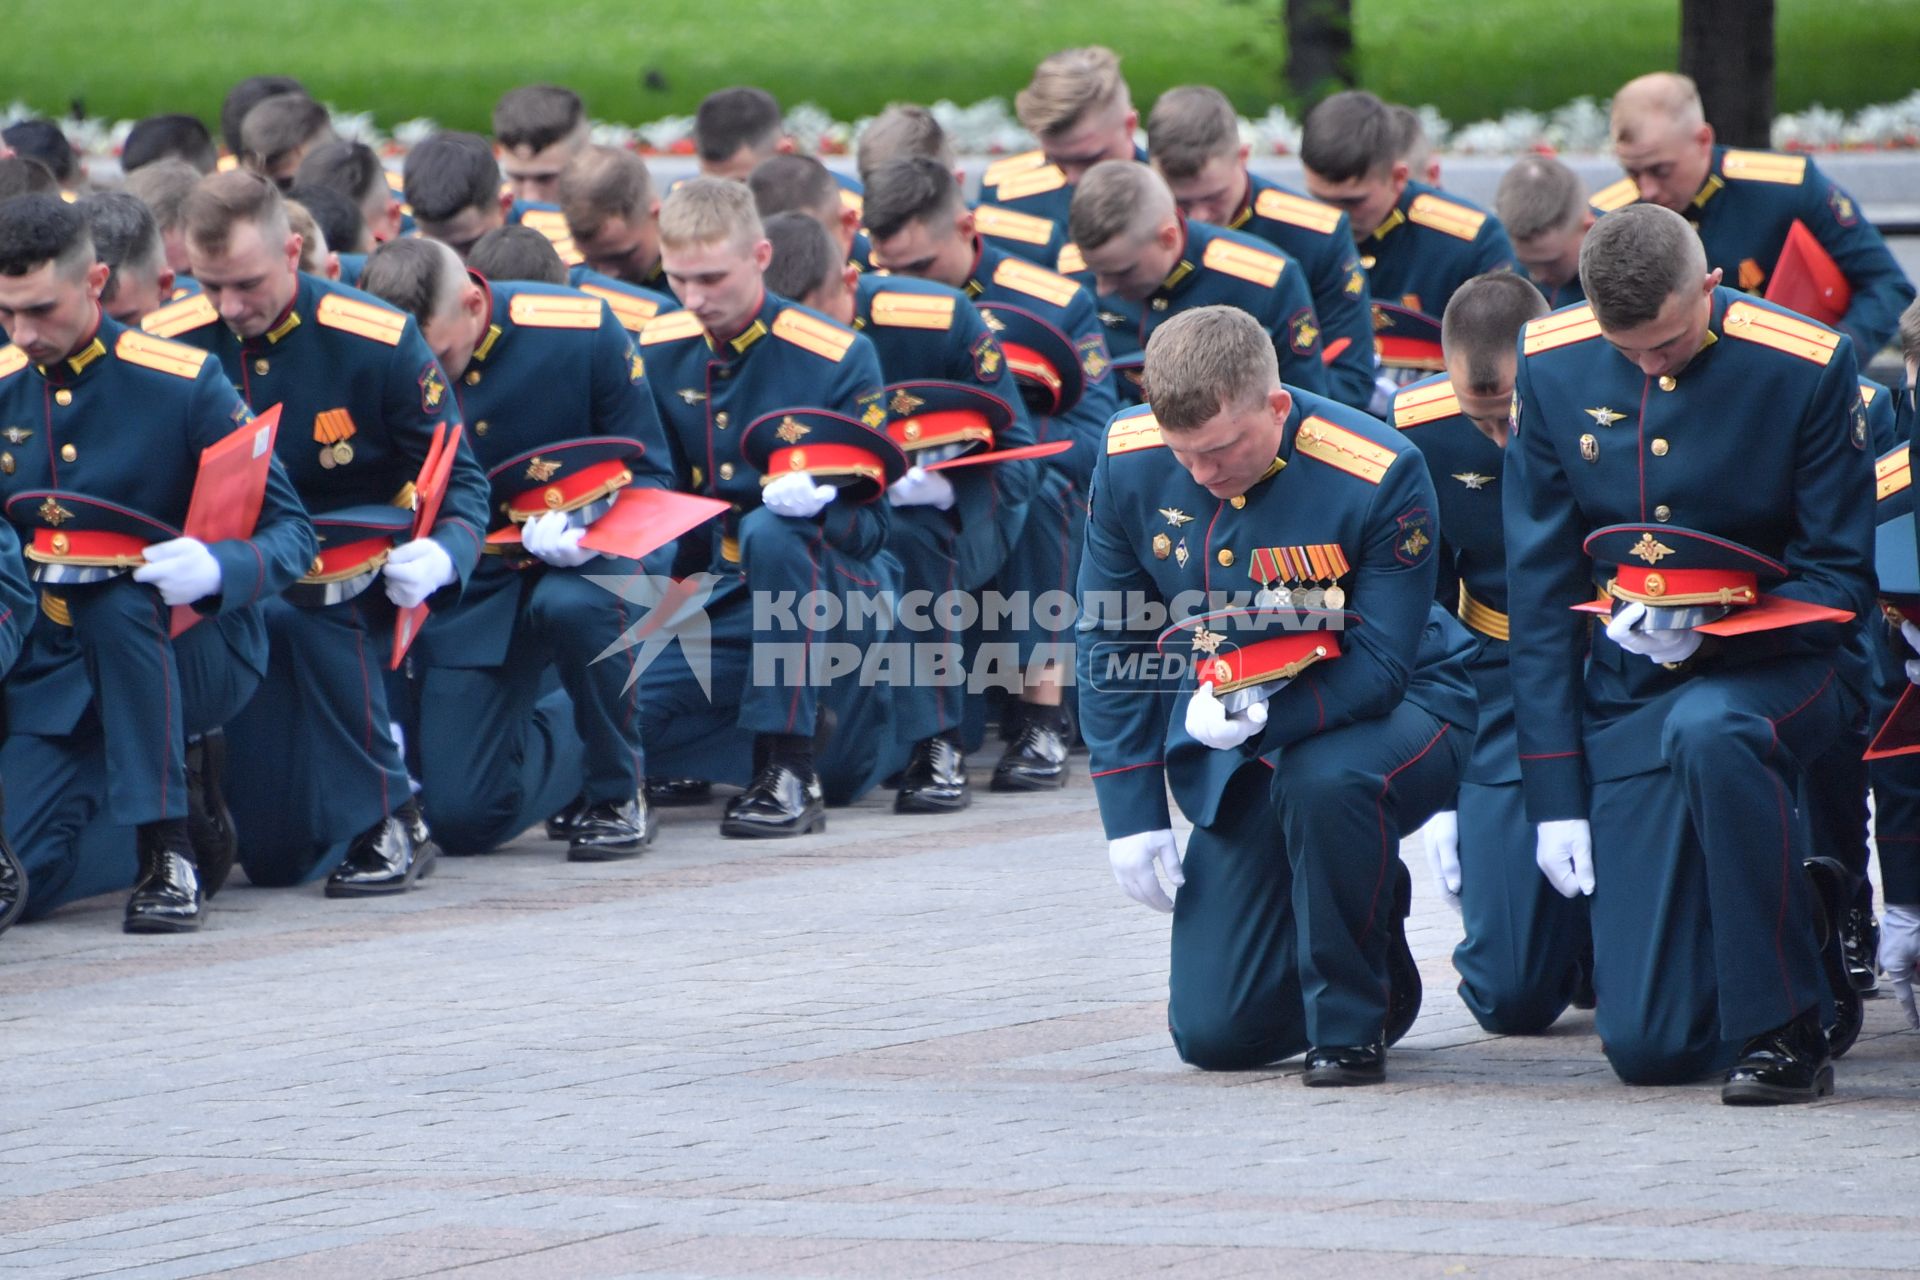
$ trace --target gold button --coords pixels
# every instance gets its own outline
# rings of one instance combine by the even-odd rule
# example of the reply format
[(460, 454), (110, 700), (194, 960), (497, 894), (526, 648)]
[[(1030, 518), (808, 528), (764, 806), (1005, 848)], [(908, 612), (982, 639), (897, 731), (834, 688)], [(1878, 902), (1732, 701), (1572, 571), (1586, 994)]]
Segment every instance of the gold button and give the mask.
[(727, 429), (729, 422), (729, 415), (727, 411), (720, 411), (715, 414), (714, 420), (715, 425), (718, 429), (723, 430)]
[(478, 385), (482, 379), (482, 375), (480, 371), (476, 370), (470, 370), (464, 376), (464, 380), (468, 386)]
[(730, 463), (723, 463), (719, 465), (718, 473), (720, 480), (730, 480), (734, 474), (734, 466)]
[(1237, 495), (1230, 499), (1230, 504), (1233, 509), (1238, 510), (1243, 509), (1246, 504), (1246, 499), (1244, 495)]
[(1656, 520), (1660, 522), (1668, 522), (1671, 517), (1671, 510), (1668, 505), (1662, 504), (1655, 507), (1654, 513)]
[(1668, 441), (1663, 438), (1655, 438), (1650, 445), (1650, 450), (1655, 457), (1663, 457), (1667, 455), (1670, 447)]
[(1666, 391), (1671, 391), (1675, 389), (1677, 385), (1676, 379), (1669, 375), (1658, 378), (1658, 384), (1661, 390)]
[(256, 374), (263, 375), (268, 373), (270, 366), (269, 362), (266, 358), (256, 359), (253, 365), (253, 370)]
[(475, 423), (475, 433), (480, 436), (485, 436), (489, 430), (490, 424), (487, 420), (480, 420)]
[(64, 406), (70, 405), (72, 401), (72, 393), (68, 390), (63, 389), (56, 391), (54, 398), (57, 405)]
[(77, 460), (77, 450), (75, 446), (71, 444), (67, 444), (61, 447), (60, 455), (63, 461), (71, 463)]
[(1234, 562), (1235, 558), (1233, 552), (1229, 549), (1222, 549), (1217, 556), (1217, 560), (1220, 565), (1224, 567), (1230, 567)]

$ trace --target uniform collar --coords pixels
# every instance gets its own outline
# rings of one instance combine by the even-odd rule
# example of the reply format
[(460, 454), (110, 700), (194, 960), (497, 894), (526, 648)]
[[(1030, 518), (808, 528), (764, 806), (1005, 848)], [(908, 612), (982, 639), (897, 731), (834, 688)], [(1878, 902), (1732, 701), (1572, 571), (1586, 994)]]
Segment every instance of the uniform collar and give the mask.
[(969, 299), (977, 301), (987, 289), (982, 277), (988, 274), (997, 263), (997, 255), (992, 256), (984, 238), (977, 234), (974, 237), (974, 261), (963, 289)]
[(1692, 199), (1684, 213), (1689, 218), (1697, 218), (1708, 202), (1712, 200), (1725, 185), (1724, 179), (1721, 172), (1725, 151), (1723, 147), (1715, 146), (1712, 151), (1712, 156), (1708, 175), (1701, 188)]
[(711, 334), (706, 335), (709, 348), (726, 360), (740, 358), (756, 343), (768, 335), (773, 316), (779, 308), (777, 296), (763, 289), (762, 298), (753, 318), (738, 332), (723, 339)]
[(114, 337), (113, 324), (95, 303), (94, 321), (89, 332), (68, 356), (50, 365), (35, 367), (41, 375), (57, 382), (65, 382), (79, 377), (106, 355), (108, 350), (107, 340)]
[(1195, 235), (1192, 227), (1183, 215), (1177, 215), (1181, 231), (1182, 242), (1178, 261), (1156, 290), (1155, 297), (1170, 296), (1193, 277), (1195, 270), (1194, 263), (1187, 253), (1192, 248)]
[(1237, 211), (1225, 224), (1230, 230), (1242, 230), (1251, 219), (1257, 192), (1257, 181), (1252, 173), (1243, 166), (1243, 175), (1244, 185), (1243, 196)]
[(1724, 320), (1727, 307), (1733, 296), (1729, 290), (1723, 287), (1715, 289), (1711, 305), (1709, 324), (1701, 346), (1676, 375), (1668, 375), (1660, 381), (1664, 383), (1670, 380), (1677, 382), (1681, 378), (1690, 376), (1698, 372), (1717, 345), (1724, 330)]
[(469, 269), (469, 277), (482, 291), (487, 303), (487, 312), (490, 322), (470, 358), (472, 362), (484, 362), (504, 335), (508, 320), (506, 310), (510, 305), (508, 296), (495, 291), (485, 277)]
[(263, 343), (269, 346), (276, 346), (296, 331), (302, 325), (302, 314), (312, 311), (314, 287), (311, 277), (304, 273), (298, 273), (296, 291), (287, 308), (274, 323), (259, 337), (245, 340), (242, 345), (252, 349)]

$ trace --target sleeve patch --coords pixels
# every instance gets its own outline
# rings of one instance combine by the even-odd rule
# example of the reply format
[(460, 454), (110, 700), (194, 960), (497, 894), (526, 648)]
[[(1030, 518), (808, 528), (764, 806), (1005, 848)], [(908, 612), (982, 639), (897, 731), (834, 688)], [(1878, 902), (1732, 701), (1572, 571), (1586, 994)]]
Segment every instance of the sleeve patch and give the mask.
[(1080, 339), (1076, 345), (1084, 375), (1089, 382), (1098, 383), (1104, 379), (1112, 366), (1104, 336), (1098, 333), (1094, 333)]
[(704, 330), (695, 314), (689, 311), (678, 311), (659, 316), (648, 324), (640, 337), (641, 345), (651, 345), (703, 335)]
[(189, 379), (197, 377), (208, 358), (205, 353), (195, 348), (129, 329), (123, 332), (116, 342), (115, 351), (118, 358), (128, 363)]
[(429, 360), (423, 367), (417, 378), (417, 383), (420, 389), (422, 410), (429, 414), (438, 414), (445, 402), (447, 388), (443, 374), (437, 361)]
[(1817, 324), (1743, 302), (1735, 302), (1728, 307), (1723, 323), (1726, 335), (1781, 351), (1823, 366), (1831, 362), (1842, 336)]
[(1424, 508), (1415, 507), (1397, 516), (1394, 550), (1395, 560), (1404, 565), (1415, 566), (1421, 563), (1430, 551), (1432, 544), (1430, 513)]
[(408, 317), (396, 309), (328, 293), (321, 300), (316, 311), (316, 319), (320, 325), (392, 346), (397, 346), (404, 332)]
[(997, 384), (1005, 367), (1004, 355), (990, 332), (983, 332), (973, 344), (971, 352), (976, 380), (984, 384)]
[(870, 316), (873, 323), (880, 326), (945, 331), (952, 326), (955, 301), (954, 295), (911, 293), (889, 290), (876, 293), (871, 300)]
[(536, 294), (516, 294), (509, 302), (509, 316), (516, 325), (532, 328), (597, 330), (602, 322), (603, 304), (599, 299)]
[(1311, 306), (1299, 308), (1288, 320), (1291, 350), (1298, 355), (1310, 355), (1318, 345), (1321, 335)]
[(1202, 256), (1202, 264), (1212, 270), (1251, 282), (1264, 288), (1271, 288), (1280, 280), (1287, 262), (1280, 256), (1222, 239), (1214, 239), (1207, 244)]
[(857, 335), (830, 322), (810, 316), (793, 309), (786, 309), (776, 317), (770, 330), (774, 336), (830, 361), (839, 362), (854, 342)]
[(1312, 199), (1270, 188), (1261, 191), (1255, 200), (1254, 213), (1260, 217), (1313, 231), (1323, 235), (1331, 235), (1337, 230), (1343, 214), (1340, 210)]
[(1805, 178), (1807, 163), (1806, 157), (1762, 151), (1742, 151), (1730, 150), (1723, 154), (1721, 172), (1726, 179), (1756, 181), (1792, 186), (1799, 186)]
[(1858, 221), (1858, 210), (1852, 199), (1837, 186), (1829, 190), (1828, 203), (1837, 223), (1843, 227), (1854, 227)]
[(218, 319), (218, 313), (205, 294), (195, 294), (183, 300), (157, 309), (142, 320), (141, 328), (161, 338), (170, 338), (211, 323)]
[(983, 235), (1037, 245), (1044, 245), (1052, 242), (1055, 224), (1052, 220), (994, 206), (986, 205), (975, 210), (975, 228)]
[(1463, 240), (1471, 241), (1477, 236), (1487, 219), (1487, 215), (1477, 210), (1423, 192), (1408, 205), (1407, 216), (1409, 221)]
[(995, 268), (993, 281), (1001, 286), (1042, 300), (1056, 307), (1065, 307), (1080, 290), (1079, 286), (1065, 276), (1020, 259), (1008, 257)]
[(1398, 455), (1395, 451), (1317, 416), (1310, 416), (1301, 423), (1296, 436), (1295, 451), (1378, 486)]

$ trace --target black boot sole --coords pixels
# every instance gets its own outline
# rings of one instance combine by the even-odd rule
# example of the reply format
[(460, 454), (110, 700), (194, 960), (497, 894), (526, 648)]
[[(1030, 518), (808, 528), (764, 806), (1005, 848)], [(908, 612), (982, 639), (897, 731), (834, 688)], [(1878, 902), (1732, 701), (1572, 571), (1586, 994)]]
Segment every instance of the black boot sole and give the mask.
[(826, 815), (822, 813), (804, 824), (783, 828), (750, 823), (737, 823), (729, 819), (723, 819), (720, 825), (720, 833), (723, 837), (739, 839), (779, 839), (825, 832), (827, 825)]
[(910, 796), (903, 792), (896, 795), (893, 809), (896, 814), (937, 814), (957, 812), (966, 809), (971, 804), (971, 794), (970, 790), (961, 792), (952, 800), (934, 799), (924, 795)]
[(1808, 1089), (1796, 1089), (1754, 1081), (1730, 1082), (1722, 1086), (1722, 1104), (1738, 1106), (1771, 1106), (1805, 1104), (1833, 1094), (1835, 1086), (1832, 1066), (1828, 1064), (1819, 1069), (1813, 1086)]
[(129, 918), (123, 922), (123, 933), (135, 935), (151, 935), (189, 933), (199, 931), (206, 912), (203, 906), (201, 916), (191, 921), (184, 921), (145, 917)]
[(1042, 792), (1060, 789), (1066, 785), (1068, 774), (1064, 766), (1058, 776), (1049, 780), (1039, 779), (1017, 775), (1003, 775), (996, 772), (990, 783), (990, 790), (997, 793)]
[(600, 863), (635, 859), (642, 855), (654, 840), (657, 830), (657, 820), (650, 808), (643, 835), (639, 840), (612, 844), (569, 845), (566, 861), (574, 863)]
[(403, 879), (378, 885), (361, 885), (341, 884), (329, 880), (324, 889), (324, 897), (337, 899), (394, 896), (405, 893), (414, 888), (418, 881), (430, 874), (438, 855), (437, 845), (417, 850), (412, 865)]
[(1383, 1084), (1385, 1080), (1385, 1071), (1358, 1071), (1342, 1067), (1319, 1067), (1304, 1071), (1301, 1079), (1303, 1086), (1315, 1088), (1342, 1087), (1360, 1087)]

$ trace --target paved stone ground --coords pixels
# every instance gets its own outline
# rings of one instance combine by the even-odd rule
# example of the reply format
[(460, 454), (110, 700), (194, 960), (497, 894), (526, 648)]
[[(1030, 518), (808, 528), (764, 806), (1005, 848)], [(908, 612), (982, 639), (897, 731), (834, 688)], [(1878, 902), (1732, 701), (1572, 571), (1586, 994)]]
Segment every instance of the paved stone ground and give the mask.
[(1182, 1067), (1163, 1032), (1167, 921), (1126, 901), (1110, 881), (1081, 760), (1076, 785), (1055, 797), (990, 797), (951, 822), (894, 817), (882, 798), (834, 815), (825, 837), (760, 845), (718, 840), (711, 809), (670, 813), (656, 852), (635, 864), (576, 868), (532, 838), (488, 859), (445, 863), (423, 892), (378, 903), (326, 902), (317, 890), (227, 890), (207, 931), (181, 940), (123, 937), (117, 899), (95, 899), (0, 940), (0, 1274), (46, 1277), (582, 1277), (1527, 1276), (1851, 1276), (1920, 1266), (1914, 1178), (1920, 1159), (1920, 1036), (1899, 1031), (1892, 1001), (1877, 1001), (1832, 1102), (1776, 1112), (1724, 1109), (1713, 1086), (1632, 1090), (1614, 1082), (1581, 1013), (1537, 1040), (1496, 1040), (1477, 1031), (1453, 994), (1448, 955), (1459, 929), (1418, 868), (1414, 944), (1428, 979), (1427, 1008), (1380, 1090), (1305, 1091), (1294, 1068), (1212, 1077)]

